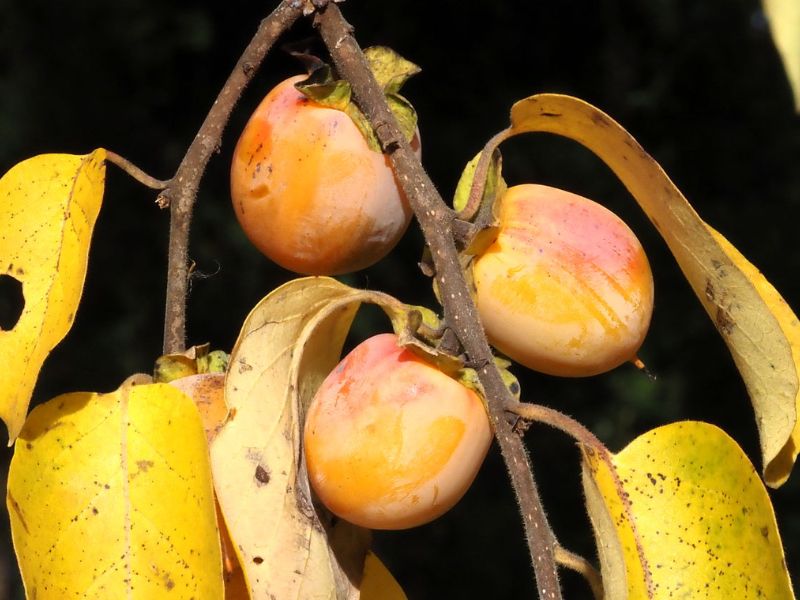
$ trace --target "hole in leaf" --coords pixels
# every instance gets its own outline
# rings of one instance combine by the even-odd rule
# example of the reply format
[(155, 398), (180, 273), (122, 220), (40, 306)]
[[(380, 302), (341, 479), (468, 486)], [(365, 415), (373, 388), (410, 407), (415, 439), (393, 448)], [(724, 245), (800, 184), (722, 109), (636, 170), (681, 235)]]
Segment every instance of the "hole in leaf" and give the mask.
[(22, 283), (12, 276), (5, 274), (0, 274), (0, 329), (8, 331), (15, 327), (22, 313), (25, 303)]

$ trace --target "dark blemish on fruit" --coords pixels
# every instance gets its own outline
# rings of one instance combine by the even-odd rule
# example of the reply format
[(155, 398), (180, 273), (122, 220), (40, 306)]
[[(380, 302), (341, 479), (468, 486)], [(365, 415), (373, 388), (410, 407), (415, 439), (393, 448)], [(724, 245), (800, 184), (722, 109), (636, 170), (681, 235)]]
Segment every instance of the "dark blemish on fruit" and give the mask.
[(264, 560), (263, 558), (259, 556), (255, 556), (253, 559), (253, 563), (260, 565), (261, 564), (265, 561)]

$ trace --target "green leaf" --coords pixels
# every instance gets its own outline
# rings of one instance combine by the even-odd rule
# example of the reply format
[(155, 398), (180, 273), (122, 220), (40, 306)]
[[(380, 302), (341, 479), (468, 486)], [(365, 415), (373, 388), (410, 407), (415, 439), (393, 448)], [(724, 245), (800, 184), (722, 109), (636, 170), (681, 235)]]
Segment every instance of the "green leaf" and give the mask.
[(422, 71), (419, 66), (407, 60), (390, 48), (383, 46), (375, 46), (364, 49), (364, 54), (372, 72), (381, 88), (387, 95), (396, 94), (410, 77)]
[[(506, 184), (502, 177), (502, 157), (499, 151), (495, 150), (492, 156), (482, 197), (481, 204), (488, 204), (493, 208), (495, 201), (505, 192)], [(474, 179), (476, 169), (482, 153), (481, 151), (469, 161), (463, 170), (457, 185), (453, 200), (453, 206), (456, 213), (464, 210), (468, 202)]]

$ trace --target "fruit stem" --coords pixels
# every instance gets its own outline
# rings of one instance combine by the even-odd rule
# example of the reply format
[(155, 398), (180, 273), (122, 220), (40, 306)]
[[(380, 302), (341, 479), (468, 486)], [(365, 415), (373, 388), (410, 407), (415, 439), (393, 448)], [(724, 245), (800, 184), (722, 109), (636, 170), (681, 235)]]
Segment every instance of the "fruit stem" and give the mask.
[(371, 124), (414, 211), (430, 250), (446, 322), (458, 338), (471, 363), (482, 366), (476, 370), (485, 393), (491, 421), (519, 503), (539, 595), (541, 599), (558, 600), (562, 598), (554, 552), (557, 542), (544, 512), (524, 442), (507, 421), (504, 408), (505, 402), (513, 400), (494, 361), (473, 301), (463, 275), (453, 237), (454, 212), (448, 208), (402, 134), (356, 40), (352, 36), (352, 27), (344, 19), (334, 2), (317, 11), (315, 21), (340, 75), (350, 83), (357, 103)]
[(191, 217), (200, 181), (211, 155), (219, 148), (223, 130), (236, 103), (276, 39), (294, 23), (303, 13), (304, 3), (297, 0), (284, 0), (269, 16), (262, 20), (254, 36), (242, 54), (213, 104), (172, 179), (157, 200), (160, 206), (170, 206), (169, 244), (163, 354), (179, 353), (185, 348), (186, 326), (186, 303), (189, 275), (188, 246)]
[(152, 189), (163, 190), (170, 184), (171, 180), (160, 180), (151, 176), (128, 160), (113, 151), (106, 150), (106, 160), (118, 167), (138, 182)]
[(480, 207), (485, 187), (492, 156), (500, 144), (513, 135), (511, 128), (507, 128), (494, 135), (485, 145), (482, 151), (473, 176), (472, 184), (467, 202), (463, 209), (457, 215), (459, 219), (466, 221), (471, 221), (477, 213)]
[(566, 549), (559, 544), (556, 546), (555, 553), (556, 559), (559, 564), (583, 576), (589, 585), (595, 600), (602, 600), (604, 597), (604, 590), (600, 574), (590, 562), (581, 556)]
[(505, 410), (528, 421), (539, 422), (548, 425), (565, 433), (580, 443), (602, 452), (608, 453), (607, 447), (589, 430), (584, 425), (561, 412), (545, 406), (536, 404), (519, 402), (513, 400), (505, 404)]

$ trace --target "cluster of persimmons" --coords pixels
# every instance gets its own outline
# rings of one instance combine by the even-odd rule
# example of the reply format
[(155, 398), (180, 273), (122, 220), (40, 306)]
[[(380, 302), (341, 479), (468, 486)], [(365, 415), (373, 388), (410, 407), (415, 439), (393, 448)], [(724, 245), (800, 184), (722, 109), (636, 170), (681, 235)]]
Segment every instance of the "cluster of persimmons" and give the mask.
[[(475, 301), (489, 341), (500, 352), (524, 366), (552, 375), (576, 377), (598, 374), (635, 359), (649, 325), (653, 303), (653, 279), (645, 253), (632, 231), (614, 214), (593, 201), (560, 189), (525, 183), (507, 189), (492, 208), (497, 220), (496, 237), (468, 262)], [(380, 334), (361, 343), (324, 380), (306, 413), (304, 449), (310, 481), (317, 496), (333, 513), (353, 523), (375, 529), (400, 529), (428, 522), (451, 508), (469, 488), (490, 446), (491, 428), (482, 399), (472, 390), (409, 348), (400, 347), (394, 334)], [(385, 156), (371, 145), (363, 129), (345, 110), (320, 102), (303, 91), (304, 76), (284, 80), (267, 94), (247, 123), (235, 149), (231, 173), (232, 206), (249, 240), (270, 259), (293, 272), (311, 275), (346, 274), (373, 265), (389, 253), (406, 231), (413, 214)], [(420, 154), (420, 132), (414, 127), (409, 137), (413, 149)]]

